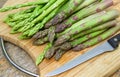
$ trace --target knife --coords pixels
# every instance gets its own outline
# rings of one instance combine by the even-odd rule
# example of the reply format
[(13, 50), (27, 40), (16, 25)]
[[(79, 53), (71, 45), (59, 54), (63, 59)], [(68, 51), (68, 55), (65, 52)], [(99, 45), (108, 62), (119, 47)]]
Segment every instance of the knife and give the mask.
[(110, 39), (101, 44), (93, 49), (87, 52), (82, 55), (81, 55), (74, 59), (68, 62), (62, 66), (56, 69), (51, 72), (48, 73), (44, 76), (51, 77), (49, 76), (54, 76), (60, 74), (73, 68), (80, 64), (81, 64), (97, 56), (103, 53), (112, 51), (116, 49), (117, 48), (118, 48), (120, 40), (120, 33)]

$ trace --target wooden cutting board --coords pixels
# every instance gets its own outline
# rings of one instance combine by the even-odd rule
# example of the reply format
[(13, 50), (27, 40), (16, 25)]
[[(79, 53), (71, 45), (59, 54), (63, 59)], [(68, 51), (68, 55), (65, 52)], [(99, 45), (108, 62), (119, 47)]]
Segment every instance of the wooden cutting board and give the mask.
[[(59, 75), (55, 76), (56, 77), (108, 77), (112, 74), (117, 70), (120, 68), (120, 46), (118, 49), (113, 52), (105, 53), (90, 60), (70, 70)], [(45, 46), (46, 45), (38, 46), (33, 46), (32, 43), (32, 39), (28, 40), (20, 40), (17, 38), (19, 35), (20, 34), (15, 34), (13, 35), (9, 34), (9, 33), (11, 29), (9, 26), (4, 23), (3, 24), (3, 19), (7, 14), (15, 12), (19, 10), (23, 10), (22, 9), (18, 9), (18, 10), (11, 11), (3, 13), (0, 13), (0, 37), (2, 37), (6, 40), (15, 44), (18, 46), (19, 46), (25, 50), (26, 50), (27, 53), (31, 56), (34, 61), (35, 61), (37, 57), (43, 50)], [(75, 58), (80, 55), (94, 47), (91, 47), (79, 52), (75, 52), (71, 51), (67, 52), (59, 61), (55, 61), (53, 58), (49, 60), (44, 60), (39, 66), (39, 68), (38, 66), (41, 76), (42, 77), (44, 77), (45, 74), (59, 67), (65, 63), (69, 61), (74, 58)], [(19, 4), (22, 3), (30, 1), (34, 1), (32, 0), (8, 0), (4, 6), (11, 5)], [(120, 0), (114, 0), (114, 6), (110, 8), (118, 9), (120, 12)], [(117, 19), (120, 20), (120, 18)]]

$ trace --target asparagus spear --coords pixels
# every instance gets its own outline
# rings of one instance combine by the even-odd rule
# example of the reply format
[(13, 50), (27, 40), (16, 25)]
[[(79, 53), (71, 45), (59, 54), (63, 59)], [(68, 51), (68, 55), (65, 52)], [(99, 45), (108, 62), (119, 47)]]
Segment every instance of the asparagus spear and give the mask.
[(57, 0), (56, 2), (47, 9), (37, 18), (32, 22), (35, 23), (39, 21), (40, 21), (53, 10), (62, 4), (65, 0)]
[(9, 16), (3, 21), (6, 23), (12, 27), (13, 27), (11, 33), (18, 33), (18, 30), (17, 32), (15, 28), (15, 31), (14, 28), (18, 27), (19, 29), (18, 25), (22, 26), (23, 23), (24, 25), (23, 21), (32, 15), (30, 14), (32, 13), (27, 13), (29, 14), (19, 14), (21, 15), (18, 14), (15, 18), (15, 16), (11, 18)]
[(9, 14), (4, 20), (4, 22), (8, 21), (12, 21), (10, 20), (13, 19), (19, 16), (20, 15), (29, 13), (34, 12), (32, 11), (36, 8), (34, 7), (30, 7), (32, 8), (29, 8), (25, 10), (20, 11), (16, 13)]
[[(24, 27), (26, 23), (32, 20), (32, 17), (36, 15), (39, 9), (41, 9), (42, 6), (37, 6), (33, 12), (28, 15), (24, 14), (26, 15), (21, 14), (23, 15), (19, 17), (18, 15), (17, 18), (15, 18), (11, 21), (23, 19), (20, 23), (21, 23), (23, 24), (18, 24), (11, 30), (15, 31), (22, 27)], [(20, 29), (19, 32), (21, 32)]]
[(32, 37), (22, 36), (17, 37), (22, 40), (25, 39), (30, 39)]
[[(96, 44), (99, 43), (101, 41), (113, 35), (114, 33), (120, 30), (120, 26), (119, 26), (120, 24), (119, 25), (117, 25), (118, 27), (115, 28), (115, 27), (113, 27), (106, 32), (103, 32), (102, 35), (99, 34), (99, 35), (97, 35), (98, 36), (88, 41), (84, 42), (82, 44), (80, 44), (74, 48), (72, 49), (76, 51), (80, 50), (79, 51), (83, 49), (86, 48)], [(72, 47), (71, 45), (73, 45), (73, 47), (75, 46), (75, 41), (73, 41), (74, 43), (71, 43), (71, 45), (70, 45), (70, 43), (66, 43), (61, 46), (60, 49), (56, 52), (55, 57), (54, 56), (55, 60), (59, 60), (66, 51), (70, 50)], [(77, 42), (79, 42), (76, 40), (76, 45), (77, 45)], [(78, 41), (81, 41), (82, 39)], [(84, 37), (83, 40), (84, 40)], [(116, 31), (114, 32), (114, 31)], [(114, 29), (113, 28), (114, 28)], [(111, 33), (112, 33), (112, 34)], [(106, 36), (107, 35), (107, 36)], [(101, 38), (102, 37), (102, 38)]]
[(55, 58), (56, 61), (58, 61), (66, 51), (59, 49), (55, 54), (54, 58)]
[(23, 21), (25, 19), (29, 18), (32, 14), (33, 13), (29, 13), (25, 14), (19, 15), (9, 20), (9, 21), (14, 22), (18, 21), (19, 20)]
[(61, 8), (56, 16), (47, 23), (45, 25), (46, 29), (47, 28), (51, 26), (55, 25), (62, 21), (67, 17), (72, 14), (73, 10), (80, 5), (83, 1), (84, 0), (70, 0), (62, 7)]
[[(48, 21), (56, 14), (58, 10), (61, 6), (58, 7), (48, 15), (48, 16), (44, 18), (42, 22), (37, 24), (35, 27), (31, 28), (23, 33), (23, 35), (28, 36), (28, 37), (33, 36), (37, 31), (38, 33), (37, 34), (38, 38), (37, 39), (41, 37), (43, 37), (47, 35), (49, 33), (47, 32), (48, 30), (38, 32), (39, 30), (43, 28), (44, 24)], [(44, 32), (45, 32), (45, 33), (44, 34)], [(36, 36), (36, 35), (35, 34), (35, 36)]]
[[(40, 45), (44, 44), (49, 41), (49, 40), (48, 36), (44, 37), (41, 36), (41, 38), (36, 38), (32, 37), (35, 39), (33, 43), (35, 45)], [(74, 38), (73, 36), (71, 39)], [(37, 36), (37, 35), (36, 34), (36, 36)], [(84, 36), (84, 35), (83, 34), (83, 36)], [(39, 36), (38, 35), (38, 37), (39, 37)]]
[(52, 46), (45, 54), (45, 58), (48, 59), (50, 59), (55, 53), (55, 51), (59, 50), (59, 47), (56, 47)]
[[(23, 15), (19, 17), (19, 16), (14, 17), (14, 20), (25, 19), (26, 17), (27, 21), (23, 21), (25, 22), (23, 23), (26, 24), (26, 22), (30, 22), (28, 21), (32, 20), (33, 17), (37, 15), (39, 10), (44, 6), (42, 5), (38, 5), (40, 6), (36, 6), (36, 7), (32, 13), (28, 14), (29, 13), (25, 14), (21, 14)], [(20, 19), (20, 17), (21, 17), (21, 18)]]
[(45, 10), (51, 6), (55, 1), (56, 3), (56, 0), (50, 0), (45, 6), (38, 11), (37, 10), (37, 14), (31, 17), (33, 18), (37, 17), (39, 15)]
[[(106, 12), (104, 11), (97, 13), (90, 16), (82, 20), (81, 19), (81, 24), (88, 21), (94, 19), (92, 18), (98, 17), (104, 14)], [(47, 29), (43, 31), (39, 31), (35, 36), (34, 34), (34, 38), (39, 39), (37, 38), (42, 38), (48, 34), (47, 32), (46, 34), (46, 30), (49, 30)], [(56, 38), (62, 35), (62, 33), (58, 33), (57, 35), (56, 33)], [(45, 34), (43, 37), (42, 34)]]
[(43, 44), (47, 42), (48, 42), (48, 38), (46, 36), (45, 38), (37, 39), (33, 42), (33, 45), (37, 45), (38, 46)]
[(31, 28), (30, 32), (26, 33), (27, 34), (25, 35), (32, 36), (37, 32), (44, 27), (44, 24), (50, 20), (52, 18), (53, 18), (58, 11), (60, 9), (61, 5), (60, 6), (53, 10), (48, 16), (44, 18), (42, 22), (37, 24), (34, 28)]
[[(19, 15), (30, 13), (32, 13), (36, 7), (34, 6), (35, 7), (31, 7), (25, 10), (21, 10), (18, 12), (7, 15), (11, 17), (12, 15), (13, 17), (11, 18), (13, 18)], [(39, 6), (41, 6), (40, 4)]]
[[(73, 26), (71, 25), (82, 19), (93, 14), (101, 11), (109, 7), (113, 4), (113, 1), (111, 0), (106, 0), (106, 1), (95, 4), (92, 5), (85, 8), (84, 8), (71, 16), (62, 23), (57, 25), (56, 26), (56, 32), (60, 32), (71, 26)], [(89, 12), (88, 13), (88, 11), (89, 11)]]
[(48, 8), (54, 3), (57, 1), (55, 0), (51, 0), (42, 8), (43, 9), (39, 11), (39, 14), (43, 12), (42, 11), (47, 9)]
[(4, 7), (0, 9), (0, 12), (3, 12), (11, 10), (16, 9), (23, 7), (31, 6), (36, 5), (44, 4), (48, 2), (50, 0), (44, 0), (42, 1), (30, 2), (22, 4), (19, 4), (14, 6), (8, 7)]
[(52, 45), (49, 43), (48, 43), (44, 50), (38, 57), (36, 60), (36, 65), (40, 64), (43, 60), (45, 56), (45, 54)]
[(83, 49), (94, 45), (104, 40), (113, 35), (118, 31), (120, 30), (120, 23), (118, 23), (117, 26), (113, 27), (107, 31), (100, 35), (88, 41), (86, 41), (86, 42), (79, 45), (72, 49), (75, 51), (79, 51)]
[(115, 26), (116, 26), (117, 22), (116, 20), (111, 20), (113, 21), (110, 21), (104, 24), (98, 26), (89, 30), (86, 30), (78, 34), (73, 36), (70, 40), (71, 41), (82, 36), (90, 33), (93, 32), (100, 30), (101, 30)]
[(35, 39), (37, 39), (45, 37), (48, 33), (49, 31), (49, 29), (46, 29), (44, 30), (37, 33), (35, 33), (37, 34), (32, 37)]
[(79, 44), (94, 37), (101, 34), (102, 33), (106, 31), (106, 29), (101, 30), (96, 32), (90, 33), (92, 34), (84, 35), (86, 36), (73, 40), (75, 41), (70, 42), (72, 46), (73, 47), (74, 47)]
[[(32, 11), (36, 8), (34, 7), (30, 7), (32, 8), (29, 8), (25, 10), (20, 11), (16, 13), (9, 14), (4, 20), (4, 22), (11, 26), (12, 27), (16, 25), (20, 22), (24, 20), (20, 20), (21, 18), (20, 17), (23, 15), (25, 15), (24, 17), (26, 17), (26, 15), (25, 14), (30, 14), (32, 12), (34, 12)], [(16, 20), (16, 22), (12, 22), (15, 20)], [(20, 19), (18, 19), (19, 17)]]
[(14, 27), (19, 21), (15, 22), (6, 21), (5, 23), (7, 23), (10, 27)]
[[(28, 17), (27, 19), (25, 19), (23, 20), (13, 27), (11, 33), (21, 32), (21, 26), (23, 28), (25, 24), (29, 19)], [(37, 6), (34, 10), (31, 15), (38, 13), (36, 12), (43, 6), (39, 5), (41, 6)], [(25, 14), (24, 18), (26, 16)], [(22, 13), (22, 15), (23, 15), (23, 14)], [(17, 15), (17, 17), (18, 17), (18, 16)]]
[[(117, 21), (115, 20), (111, 20), (113, 21), (110, 21), (101, 25), (96, 26), (98, 27), (92, 28), (89, 30), (82, 31), (82, 32), (77, 34), (72, 37), (71, 37), (69, 41), (72, 41), (83, 36), (91, 33), (94, 32), (105, 29), (116, 26)], [(37, 33), (34, 37), (34, 39), (38, 39), (45, 37), (46, 41), (42, 41), (41, 39), (42, 43), (42, 44), (48, 42), (48, 41), (48, 39), (46, 39), (47, 38), (49, 38), (44, 36), (48, 34), (47, 33), (43, 31), (44, 32), (41, 31), (40, 35), (38, 31), (38, 35)], [(55, 37), (58, 38), (60, 36)], [(41, 44), (40, 42), (39, 45)], [(45, 29), (47, 30), (49, 29)], [(48, 32), (49, 31), (47, 31), (47, 32)], [(36, 40), (36, 41), (37, 41), (38, 40)]]
[[(90, 20), (93, 20), (94, 18), (98, 17), (104, 14), (104, 13), (106, 13), (106, 11), (99, 12), (92, 15), (91, 15), (79, 21), (79, 25), (82, 24)], [(75, 26), (71, 26), (71, 27), (60, 33), (59, 33), (56, 35), (58, 37), (64, 35), (65, 34), (65, 32), (69, 31), (70, 29), (74, 28)], [(58, 30), (56, 29), (56, 30)], [(57, 32), (57, 31), (56, 32)]]
[[(45, 16), (47, 16), (51, 11), (55, 9), (59, 6), (65, 1), (63, 0), (58, 0), (53, 4), (49, 7), (49, 8), (44, 11), (43, 12), (43, 13), (36, 18), (31, 22), (25, 25), (21, 30), (23, 32), (24, 32), (29, 29), (35, 26), (35, 24), (43, 20)], [(39, 25), (41, 25), (40, 23)], [(43, 25), (43, 24), (42, 23), (42, 25)]]
[(74, 10), (74, 12), (78, 11), (87, 6), (99, 0), (86, 0)]
[[(21, 14), (25, 14), (33, 12), (36, 7), (37, 6), (33, 6), (29, 8), (28, 9), (19, 11), (20, 12), (15, 13), (16, 15), (16, 16)], [(41, 6), (40, 4), (39, 6)], [(13, 15), (13, 14), (12, 13), (12, 15)]]
[(99, 24), (107, 22), (116, 18), (119, 16), (119, 12), (116, 10), (111, 10), (107, 12), (103, 15), (99, 17), (94, 18), (93, 20), (89, 20), (89, 21), (84, 23), (81, 25), (79, 25), (79, 22), (76, 23), (72, 26), (75, 26), (75, 28), (70, 30), (71, 31), (66, 32), (65, 34), (61, 36), (55, 41), (55, 45), (58, 46), (56, 45), (60, 45), (65, 42), (69, 40), (71, 37), (72, 36), (83, 31), (87, 29), (89, 29), (96, 26), (96, 25), (100, 25)]
[[(23, 26), (24, 22), (25, 21), (22, 21), (20, 22), (13, 27), (10, 33), (14, 34), (19, 32), (18, 29)], [(26, 18), (25, 20), (27, 20)]]
[[(30, 26), (28, 25), (30, 21), (32, 21), (35, 15), (36, 16), (38, 14), (38, 12), (41, 9), (42, 6), (37, 6), (31, 15), (31, 17), (27, 19), (25, 19), (25, 21), (24, 20), (22, 25), (20, 25), (18, 24), (17, 27), (13, 28), (13, 30), (18, 30), (19, 32), (22, 32), (24, 30), (24, 28), (27, 29), (25, 27)], [(25, 23), (28, 23), (28, 24)], [(22, 26), (22, 27), (21, 26)], [(20, 29), (19, 29), (20, 28)], [(19, 30), (18, 29), (19, 29)]]
[[(105, 29), (100, 31), (94, 32), (92, 33), (79, 38), (70, 42), (67, 42), (63, 44), (60, 46), (54, 47), (54, 46), (49, 50), (48, 50), (46, 54), (47, 54), (46, 58), (51, 58), (54, 54), (55, 53), (56, 53), (55, 56), (56, 61), (57, 60), (67, 51), (71, 49), (71, 48), (76, 46), (77, 45), (81, 44), (81, 43), (90, 39), (97, 36), (98, 35), (104, 32), (105, 31), (107, 30)], [(55, 49), (54, 50), (54, 48), (55, 48)]]
[[(44, 7), (40, 9), (39, 7), (35, 10), (34, 11), (30, 17), (30, 18), (24, 21), (25, 26), (26, 25), (29, 25), (29, 22), (31, 22), (39, 15), (45, 10), (53, 4), (56, 0), (50, 0)], [(24, 28), (23, 27), (23, 29), (24, 29)], [(22, 30), (21, 31), (22, 33)]]
[(51, 44), (53, 44), (53, 43), (55, 36), (55, 27), (53, 27), (55, 26), (51, 27), (48, 33), (48, 39)]

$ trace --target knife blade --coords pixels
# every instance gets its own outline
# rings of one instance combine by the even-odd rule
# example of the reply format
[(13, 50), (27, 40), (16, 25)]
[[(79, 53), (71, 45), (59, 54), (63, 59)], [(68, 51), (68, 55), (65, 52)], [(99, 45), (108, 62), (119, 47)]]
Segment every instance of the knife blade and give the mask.
[(66, 63), (60, 67), (56, 69), (51, 72), (47, 73), (48, 74), (44, 75), (48, 77), (57, 75), (69, 70), (85, 62), (97, 56), (106, 52), (112, 51), (116, 49), (117, 48), (118, 48), (120, 40), (120, 32), (119, 34), (106, 41), (93, 49), (87, 52), (82, 55), (78, 56), (77, 58), (73, 59), (70, 61)]

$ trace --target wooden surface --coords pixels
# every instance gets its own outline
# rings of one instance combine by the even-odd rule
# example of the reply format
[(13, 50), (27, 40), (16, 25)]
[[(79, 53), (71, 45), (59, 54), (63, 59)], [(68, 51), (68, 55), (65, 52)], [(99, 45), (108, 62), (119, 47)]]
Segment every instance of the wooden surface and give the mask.
[[(120, 46), (118, 49), (113, 52), (103, 54), (92, 59), (87, 62), (84, 63), (64, 73), (57, 76), (55, 77), (71, 77), (69, 76), (74, 77), (108, 77), (112, 74), (117, 70), (120, 68)], [(33, 58), (34, 62), (35, 60), (39, 54), (40, 53), (43, 51), (44, 47), (45, 46), (33, 46), (32, 44), (32, 40), (20, 40), (16, 37), (20, 34), (17, 34), (13, 35), (9, 34), (10, 29), (7, 25), (2, 22), (3, 18), (9, 13), (14, 12), (16, 11), (9, 11), (11, 12), (1, 13), (0, 14), (0, 36), (1, 36), (6, 40), (11, 42), (21, 47), (26, 50), (28, 54), (31, 54), (29, 55)], [(59, 67), (70, 60), (80, 55), (90, 49), (94, 47), (92, 47), (87, 49), (86, 49), (80, 52), (74, 52), (70, 51), (64, 55), (60, 61), (58, 61), (58, 62), (53, 59), (49, 60), (45, 60), (39, 65), (41, 76), (42, 77), (44, 77), (45, 74), (53, 70), (58, 67)], [(9, 0), (5, 5), (5, 6), (8, 5), (12, 5), (25, 2), (29, 1), (27, 0), (23, 0), (25, 1), (21, 0)], [(112, 8), (117, 9), (120, 11), (120, 4), (115, 4)], [(118, 0), (117, 0), (114, 2), (117, 3), (117, 1), (120, 1)]]

